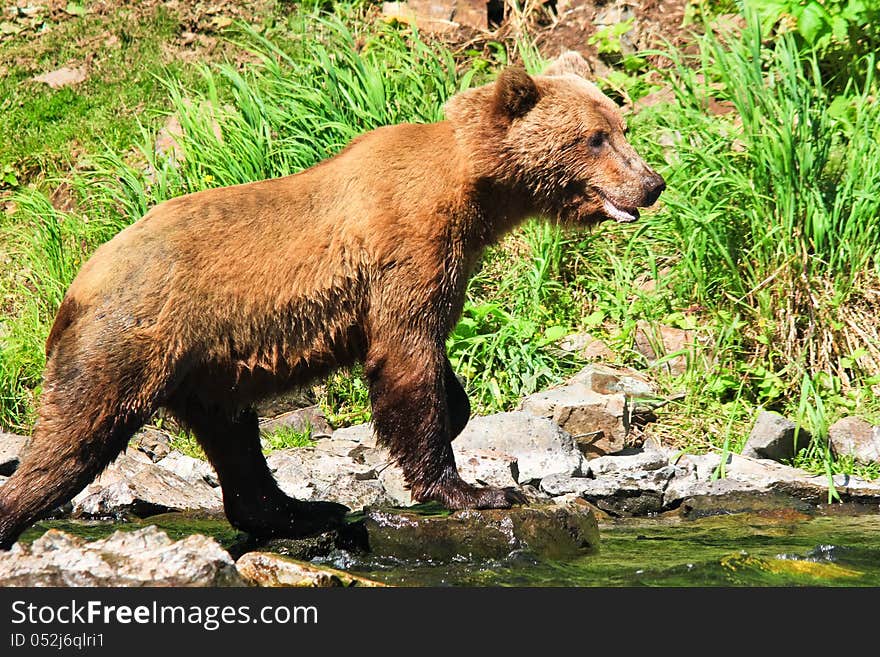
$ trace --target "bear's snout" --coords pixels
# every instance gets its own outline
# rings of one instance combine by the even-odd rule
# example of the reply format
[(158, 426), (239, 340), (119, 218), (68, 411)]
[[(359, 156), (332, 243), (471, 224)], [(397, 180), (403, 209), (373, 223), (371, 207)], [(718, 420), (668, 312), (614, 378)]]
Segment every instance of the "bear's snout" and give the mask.
[(644, 207), (651, 206), (656, 202), (660, 195), (666, 188), (666, 184), (664, 178), (659, 174), (651, 170), (648, 175), (644, 177), (643, 184), (644, 196), (645, 200)]

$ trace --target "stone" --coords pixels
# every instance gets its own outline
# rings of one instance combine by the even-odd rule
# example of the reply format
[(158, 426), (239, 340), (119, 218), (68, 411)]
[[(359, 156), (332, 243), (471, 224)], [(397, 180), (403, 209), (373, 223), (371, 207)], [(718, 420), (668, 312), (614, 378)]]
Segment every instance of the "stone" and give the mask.
[(372, 448), (366, 448), (359, 442), (342, 438), (335, 438), (331, 436), (327, 436), (315, 441), (313, 446), (316, 451), (329, 453), (340, 457), (357, 459), (359, 458), (364, 462), (364, 454), (376, 452), (377, 454), (384, 450)]
[(685, 499), (716, 499), (720, 500), (752, 493), (764, 492), (763, 488), (751, 483), (728, 478), (722, 478), (706, 481), (699, 481), (693, 471), (686, 472), (677, 471), (675, 476), (670, 480), (664, 491), (663, 500), (664, 509), (678, 508)]
[(130, 446), (145, 454), (154, 462), (156, 462), (164, 458), (172, 451), (171, 444), (171, 436), (167, 433), (154, 427), (147, 426), (138, 431), (129, 443)]
[(804, 430), (798, 430), (797, 425), (791, 421), (777, 413), (768, 411), (761, 411), (758, 416), (747, 441), (742, 451), (742, 456), (758, 459), (764, 458), (779, 461), (794, 457), (800, 449), (806, 448), (810, 440), (810, 434)]
[(753, 513), (782, 512), (786, 514), (800, 514), (804, 516), (813, 512), (814, 504), (783, 492), (755, 490), (741, 487), (732, 482), (727, 487), (721, 484), (724, 480), (715, 480), (704, 494), (695, 494), (683, 499), (678, 507), (679, 515), (691, 520), (716, 515), (724, 515), (740, 513)]
[(408, 23), (414, 23), (421, 29), (432, 32), (447, 32), (455, 29), (462, 25), (482, 30), (488, 29), (488, 13), (486, 0), (408, 0), (404, 2), (382, 2), (382, 12), (384, 16)]
[(625, 439), (629, 431), (629, 414), (627, 410), (627, 400), (624, 394), (603, 394), (595, 392), (584, 384), (576, 382), (568, 385), (550, 389), (530, 395), (522, 401), (520, 408), (527, 413), (548, 419), (572, 436), (579, 450), (585, 457), (590, 458), (620, 451), (625, 445)]
[(174, 162), (182, 162), (184, 158), (181, 143), (183, 135), (183, 130), (179, 118), (175, 113), (167, 117), (165, 122), (156, 135), (154, 146), (154, 151), (156, 155), (163, 158), (167, 158)]
[(222, 509), (222, 498), (219, 490), (202, 481), (186, 481), (176, 474), (155, 464), (145, 455), (135, 450), (130, 450), (121, 455), (91, 484), (73, 499), (73, 516), (84, 518), (121, 518), (130, 514), (141, 518), (170, 511), (200, 510), (207, 511), (218, 511)]
[(342, 456), (310, 447), (277, 450), (266, 458), (281, 490), (297, 499), (309, 501), (330, 501), (340, 503), (354, 510), (367, 506), (382, 505), (392, 503), (380, 482), (376, 470), (368, 465), (355, 461), (352, 457)]
[(564, 351), (577, 353), (582, 359), (590, 361), (600, 361), (609, 360), (614, 357), (613, 351), (601, 340), (594, 337), (588, 333), (576, 333), (565, 337), (559, 344), (560, 349)]
[(382, 487), (389, 499), (392, 506), (399, 507), (407, 507), (411, 506), (415, 503), (408, 488), (401, 469), (396, 464), (390, 464), (379, 472), (379, 481)]
[(711, 479), (721, 463), (721, 455), (717, 453), (708, 453), (700, 455), (685, 454), (678, 458), (676, 464), (692, 472), (698, 481), (707, 481)]
[(549, 474), (560, 473), (573, 475), (580, 473), (582, 458), (576, 447), (571, 435), (549, 420), (523, 411), (514, 411), (473, 418), (452, 444), (456, 450), (478, 450), (516, 458), (518, 469), (518, 483), (522, 484), (541, 479)]
[(569, 384), (580, 384), (599, 394), (610, 395), (621, 393), (629, 397), (655, 397), (657, 392), (645, 376), (634, 370), (627, 368), (615, 368), (599, 364), (590, 364), (585, 367), (570, 380)]
[(668, 467), (635, 475), (627, 474), (610, 474), (595, 478), (554, 476), (548, 477), (541, 481), (541, 490), (553, 495), (575, 494), (614, 516), (632, 516), (658, 512), (663, 508), (663, 492), (675, 468)]
[(51, 89), (57, 89), (78, 84), (84, 81), (87, 77), (87, 70), (85, 66), (77, 67), (65, 67), (33, 77), (33, 81), (47, 84)]
[(10, 433), (0, 432), (0, 475), (8, 477), (12, 475), (19, 465), (21, 454), (25, 451), (29, 438), (25, 436)]
[(314, 438), (331, 435), (334, 431), (318, 405), (308, 407), (290, 411), (260, 422), (260, 431), (265, 434), (287, 428), (300, 432), (310, 431), (310, 436)]
[(175, 542), (153, 525), (136, 531), (117, 531), (106, 539), (90, 542), (52, 528), (31, 544), (16, 543), (9, 552), (0, 552), (0, 587), (66, 586), (113, 587), (137, 586), (212, 587), (245, 585), (231, 557), (214, 539), (199, 535), (192, 535)]
[(519, 472), (516, 458), (506, 455), (483, 450), (456, 449), (455, 443), (453, 443), (456, 463), (460, 475), (466, 482), (505, 488), (517, 486)]
[(655, 364), (662, 360), (662, 365), (670, 374), (678, 376), (686, 372), (688, 355), (696, 344), (696, 337), (695, 332), (662, 325), (654, 327), (646, 321), (640, 320), (636, 323), (635, 342), (635, 349), (643, 355), (650, 364)]
[(873, 426), (869, 423), (859, 418), (853, 417), (845, 417), (834, 423), (829, 429), (829, 441), (831, 449), (836, 457), (851, 456), (856, 460), (866, 463), (880, 462), (880, 426)]
[(633, 472), (638, 473), (655, 470), (665, 467), (669, 464), (669, 459), (666, 453), (654, 450), (642, 450), (629, 454), (598, 457), (587, 462), (585, 466), (587, 476), (597, 476), (612, 473), (622, 473)]
[(376, 447), (376, 441), (374, 431), (371, 423), (362, 423), (364, 424), (355, 425), (338, 429), (333, 432), (332, 437), (357, 442), (367, 447)]
[(164, 458), (156, 462), (157, 466), (172, 472), (184, 480), (191, 483), (204, 482), (213, 487), (219, 487), (219, 482), (215, 470), (208, 462), (183, 454), (177, 451), (172, 451)]
[(236, 563), (236, 567), (241, 577), (249, 584), (262, 587), (316, 587), (320, 588), (331, 587), (383, 587), (387, 585), (339, 570), (300, 561), (268, 552), (250, 552), (241, 556)]
[(575, 501), (568, 504), (549, 504), (517, 507), (507, 510), (465, 510), (452, 513), (420, 513), (416, 510), (370, 509), (364, 519), (371, 553), (376, 556), (387, 556), (402, 560), (431, 560), (445, 562), (463, 559), (503, 559), (515, 550), (523, 550), (540, 557), (552, 559), (581, 555), (596, 549), (599, 539), (598, 524), (595, 516), (588, 506)]
[[(725, 464), (725, 477), (743, 490), (768, 492), (773, 491), (813, 503), (824, 503), (829, 501), (829, 481), (826, 475), (813, 475), (801, 469), (789, 466), (767, 459), (753, 459), (735, 454), (728, 454)], [(880, 503), (880, 483), (870, 482), (844, 475), (835, 475), (834, 486), (842, 501), (849, 501), (870, 504)], [(716, 470), (705, 466), (694, 469), (698, 476), (701, 472), (710, 474)], [(670, 502), (672, 497), (670, 487), (677, 484), (674, 480), (667, 489), (666, 495)], [(715, 454), (713, 460), (709, 463), (720, 463), (720, 455)], [(709, 477), (697, 476), (697, 481), (709, 481)], [(714, 494), (713, 490), (709, 489), (708, 494)], [(687, 460), (695, 458), (688, 455)], [(690, 494), (698, 494), (696, 490)]]

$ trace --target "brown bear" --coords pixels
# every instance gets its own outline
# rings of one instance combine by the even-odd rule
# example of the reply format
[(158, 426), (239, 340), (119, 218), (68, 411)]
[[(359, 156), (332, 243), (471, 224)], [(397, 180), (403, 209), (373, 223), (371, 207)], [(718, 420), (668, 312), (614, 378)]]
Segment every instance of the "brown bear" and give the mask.
[(70, 500), (106, 467), (157, 409), (165, 408), (193, 431), (219, 476), (227, 518), (235, 527), (255, 535), (307, 535), (337, 525), (347, 509), (337, 503), (294, 501), (279, 490), (261, 452), (254, 401), (362, 360), (370, 392), (375, 433), (400, 465), (415, 500), (436, 500), (451, 508), (504, 508), (521, 500), (513, 490), (474, 486), (459, 478), (450, 443), (469, 421), (470, 404), (446, 357), (445, 342), (463, 307), (467, 280), (485, 248), (528, 217), (540, 217), (582, 228), (610, 218), (626, 223), (656, 201), (665, 184), (624, 139), (624, 123), (615, 104), (579, 74), (587, 67), (578, 54), (565, 54), (539, 77), (513, 66), (504, 70), (495, 82), (457, 94), (445, 106), (446, 120), (432, 124), (387, 126), (362, 135), (334, 157), (295, 175), (190, 194), (161, 203), (97, 250), (69, 287), (47, 340), (44, 384), (32, 442), (17, 471), (0, 489), (0, 547), (7, 549), (38, 516)]

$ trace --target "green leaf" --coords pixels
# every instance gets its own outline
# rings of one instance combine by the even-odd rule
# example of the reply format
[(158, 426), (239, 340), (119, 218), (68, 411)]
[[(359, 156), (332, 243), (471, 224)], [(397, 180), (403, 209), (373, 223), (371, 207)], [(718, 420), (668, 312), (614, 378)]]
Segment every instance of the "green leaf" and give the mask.
[(554, 342), (566, 336), (568, 332), (567, 327), (558, 325), (549, 327), (544, 330), (544, 339), (548, 342)]
[(797, 21), (797, 30), (806, 41), (811, 45), (816, 44), (819, 39), (830, 31), (830, 26), (827, 12), (818, 2), (811, 2), (803, 8)]

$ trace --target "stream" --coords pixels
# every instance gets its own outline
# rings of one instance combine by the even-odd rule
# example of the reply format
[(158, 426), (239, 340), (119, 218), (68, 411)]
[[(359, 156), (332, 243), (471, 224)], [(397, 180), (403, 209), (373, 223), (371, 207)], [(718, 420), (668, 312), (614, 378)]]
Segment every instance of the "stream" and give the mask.
[[(600, 546), (591, 553), (562, 561), (539, 559), (525, 551), (515, 551), (503, 560), (472, 560), (462, 556), (446, 562), (406, 561), (338, 550), (313, 561), (398, 586), (525, 586), (625, 587), (634, 586), (686, 587), (743, 586), (833, 586), (866, 587), (880, 586), (880, 513), (853, 513), (828, 507), (813, 516), (790, 510), (710, 516), (691, 520), (675, 516), (604, 521), (600, 523)], [(118, 529), (135, 529), (154, 524), (177, 540), (195, 532), (211, 536), (234, 555), (241, 550), (243, 536), (221, 519), (193, 519), (173, 513), (130, 522), (60, 520), (40, 522), (22, 537), (24, 541), (33, 540), (51, 526), (91, 540), (105, 537)]]

